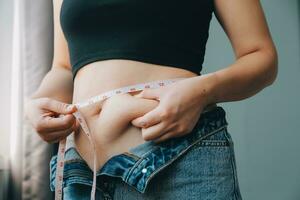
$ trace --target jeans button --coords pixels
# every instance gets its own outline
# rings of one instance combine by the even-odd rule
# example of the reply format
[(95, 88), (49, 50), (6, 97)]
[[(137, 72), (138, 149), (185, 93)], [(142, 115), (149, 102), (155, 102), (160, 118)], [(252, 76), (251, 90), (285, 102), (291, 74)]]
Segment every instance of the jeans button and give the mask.
[(143, 172), (145, 174), (147, 171), (146, 167), (145, 169), (144, 167), (142, 170), (142, 174)]

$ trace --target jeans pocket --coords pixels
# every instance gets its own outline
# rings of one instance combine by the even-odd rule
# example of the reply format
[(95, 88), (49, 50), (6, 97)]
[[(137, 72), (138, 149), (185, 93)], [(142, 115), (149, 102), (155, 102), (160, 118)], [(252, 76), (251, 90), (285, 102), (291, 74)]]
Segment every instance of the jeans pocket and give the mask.
[[(240, 194), (237, 177), (237, 173), (235, 161), (235, 157), (233, 147), (233, 142), (231, 137), (227, 130), (226, 126), (215, 133), (197, 142), (192, 149), (191, 154), (197, 155), (193, 158), (197, 161), (199, 168), (197, 174), (195, 173), (196, 176), (201, 177), (200, 182), (204, 182), (205, 187), (205, 191), (209, 191), (206, 195), (210, 197), (210, 199), (221, 199), (240, 200), (242, 199)], [(194, 163), (195, 161), (190, 160), (190, 163)]]

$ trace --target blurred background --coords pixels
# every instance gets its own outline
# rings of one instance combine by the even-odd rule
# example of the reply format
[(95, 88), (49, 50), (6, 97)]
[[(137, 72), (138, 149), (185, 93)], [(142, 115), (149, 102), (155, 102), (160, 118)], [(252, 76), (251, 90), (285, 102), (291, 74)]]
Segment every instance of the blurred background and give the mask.
[[(242, 195), (244, 200), (300, 200), (300, 132), (299, 128), (300, 118), (300, 2), (296, 0), (261, 0), (272, 36), (278, 51), (279, 59), (279, 70), (277, 79), (274, 84), (266, 88), (256, 95), (245, 100), (220, 104), (227, 111), (228, 129), (234, 140), (239, 182)], [(41, 141), (37, 135), (23, 118), (23, 104), (26, 99), (38, 86), (43, 77), (51, 65), (53, 52), (53, 38), (52, 1), (44, 0), (30, 0), (22, 1), (0, 0), (0, 108), (1, 112), (0, 119), (0, 200), (13, 199), (54, 199), (49, 190), (49, 161), (51, 153), (53, 147)], [(233, 50), (227, 37), (213, 14), (202, 73), (208, 73), (226, 67), (234, 61)]]

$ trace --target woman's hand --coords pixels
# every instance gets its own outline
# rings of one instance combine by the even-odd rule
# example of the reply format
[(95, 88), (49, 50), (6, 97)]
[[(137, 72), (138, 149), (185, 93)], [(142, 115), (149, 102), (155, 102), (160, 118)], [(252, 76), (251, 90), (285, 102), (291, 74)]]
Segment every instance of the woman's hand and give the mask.
[(25, 106), (25, 111), (26, 117), (31, 123), (37, 132), (43, 140), (50, 143), (57, 142), (66, 137), (80, 126), (79, 125), (72, 113), (76, 111), (76, 107), (73, 105), (67, 104), (48, 98), (38, 98), (36, 99), (29, 99)]
[(159, 105), (154, 109), (142, 116), (131, 121), (134, 126), (142, 128), (143, 140), (153, 140), (156, 142), (160, 142), (173, 137), (179, 137), (184, 135), (190, 133), (196, 124), (204, 107), (210, 103), (210, 97), (207, 88), (203, 87), (207, 84), (201, 84), (201, 76), (189, 78), (155, 89), (145, 89), (135, 97), (141, 98), (152, 99), (160, 101)]

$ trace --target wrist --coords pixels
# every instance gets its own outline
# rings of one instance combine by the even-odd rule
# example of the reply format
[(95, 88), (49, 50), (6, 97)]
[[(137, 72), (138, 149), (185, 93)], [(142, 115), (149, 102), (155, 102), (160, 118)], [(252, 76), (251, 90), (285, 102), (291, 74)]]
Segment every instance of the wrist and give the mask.
[(217, 81), (217, 77), (215, 73), (209, 73), (197, 77), (197, 81), (198, 90), (197, 88), (198, 93), (197, 94), (199, 99), (202, 99), (204, 103), (204, 106), (211, 105), (209, 104), (214, 104), (218, 102), (216, 96), (215, 90)]

